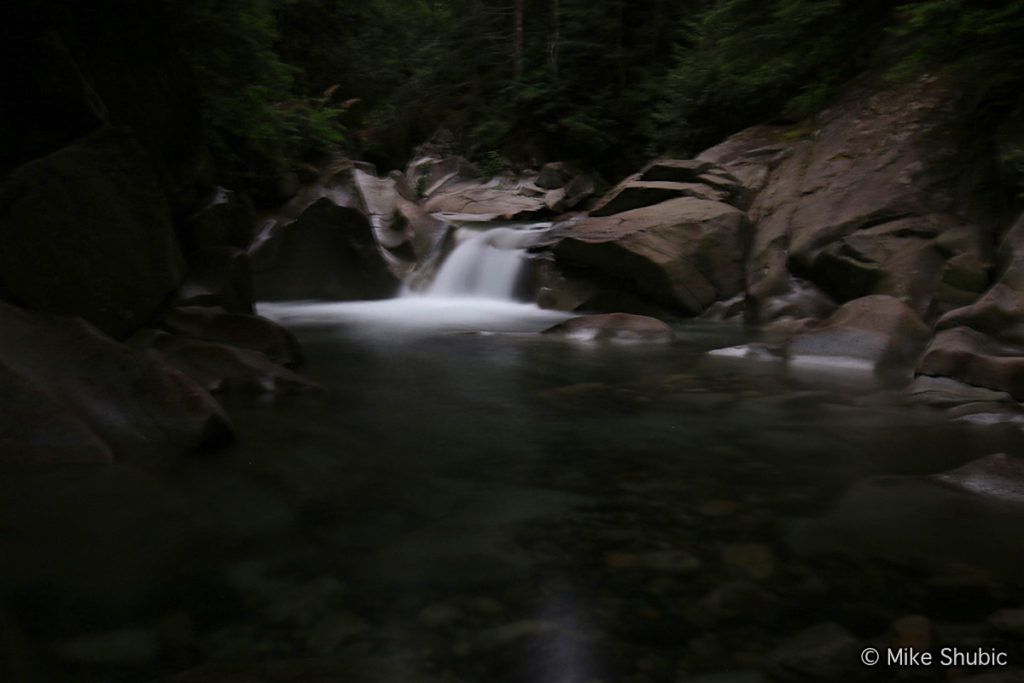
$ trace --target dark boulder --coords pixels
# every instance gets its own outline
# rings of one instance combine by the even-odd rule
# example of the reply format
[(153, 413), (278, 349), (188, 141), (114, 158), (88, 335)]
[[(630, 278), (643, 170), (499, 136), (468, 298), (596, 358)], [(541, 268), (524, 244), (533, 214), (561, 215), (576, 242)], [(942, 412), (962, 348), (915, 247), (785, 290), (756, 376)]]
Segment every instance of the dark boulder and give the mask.
[(246, 252), (232, 247), (225, 246), (199, 250), (189, 255), (189, 269), (185, 280), (174, 296), (177, 304), (219, 307), (232, 313), (249, 314), (254, 313), (254, 301), (253, 282), (249, 257)]
[(296, 220), (273, 228), (263, 241), (257, 244), (251, 253), (257, 300), (294, 300), (305, 299), (360, 300), (388, 298), (398, 290), (399, 282), (390, 271), (377, 245), (373, 230), (365, 215), (358, 210), (339, 206), (324, 196), (305, 209)]
[(219, 343), (260, 352), (276, 363), (288, 366), (299, 365), (301, 358), (298, 342), (290, 332), (270, 320), (259, 316), (235, 314), (216, 308), (192, 306), (171, 308), (161, 319), (161, 326), (169, 332), (201, 340)]
[[(184, 452), (224, 444), (233, 437), (229, 420), (209, 394), (182, 374), (157, 359), (118, 344), (82, 321), (37, 313), (0, 303), (0, 357), (5, 385), (15, 393), (7, 399), (19, 411), (15, 414), (22, 426), (14, 430), (9, 423), (3, 431), (4, 457), (23, 459), (26, 453), (48, 460), (73, 461)], [(48, 424), (54, 431), (45, 431)]]
[(273, 393), (299, 393), (323, 391), (321, 386), (284, 367), (263, 353), (247, 348), (190, 337), (168, 334), (156, 331), (144, 330), (133, 339), (133, 345), (154, 351), (170, 365), (210, 392)]
[(0, 296), (32, 309), (61, 314), (79, 315), (109, 334), (123, 337), (149, 320), (182, 280), (184, 269), (166, 199), (145, 154), (127, 128), (108, 128), (51, 155), (25, 164), (10, 173), (0, 187)]

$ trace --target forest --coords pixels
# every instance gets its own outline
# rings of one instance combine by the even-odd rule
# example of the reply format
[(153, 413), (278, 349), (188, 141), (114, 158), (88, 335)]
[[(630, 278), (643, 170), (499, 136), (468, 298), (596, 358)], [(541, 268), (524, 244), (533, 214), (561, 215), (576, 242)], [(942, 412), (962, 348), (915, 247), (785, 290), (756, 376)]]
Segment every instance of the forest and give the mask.
[(237, 172), (259, 173), (261, 157), (286, 155), (299, 161), (334, 144), (385, 166), (400, 167), (412, 149), (442, 128), (452, 132), (463, 152), (494, 167), (567, 159), (618, 174), (653, 155), (694, 153), (740, 128), (768, 119), (798, 123), (827, 105), (839, 86), (858, 73), (872, 68), (892, 79), (906, 79), (925, 70), (950, 68), (962, 71), (971, 91), (963, 95), (984, 103), (989, 117), (1019, 115), (1024, 47), (1018, 37), (1024, 29), (1024, 4), (1017, 2), (845, 0), (597, 0), (488, 0), (341, 2), (326, 0), (234, 0), (224, 3), (191, 0), (173, 4), (203, 93), (207, 130), (225, 164)]

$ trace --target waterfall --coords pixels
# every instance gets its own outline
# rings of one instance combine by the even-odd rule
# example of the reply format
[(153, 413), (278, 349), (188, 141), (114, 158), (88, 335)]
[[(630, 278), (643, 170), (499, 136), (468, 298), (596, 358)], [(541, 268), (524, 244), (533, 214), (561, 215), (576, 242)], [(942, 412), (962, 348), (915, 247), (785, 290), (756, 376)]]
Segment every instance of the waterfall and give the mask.
[(538, 232), (535, 228), (547, 228), (549, 224), (538, 224), (526, 229), (518, 229), (507, 227), (497, 227), (475, 235), (461, 242), (443, 263), (434, 281), (424, 294), (431, 297), (473, 297), (506, 300), (514, 300), (516, 290), (525, 261), (525, 248), (535, 241)]

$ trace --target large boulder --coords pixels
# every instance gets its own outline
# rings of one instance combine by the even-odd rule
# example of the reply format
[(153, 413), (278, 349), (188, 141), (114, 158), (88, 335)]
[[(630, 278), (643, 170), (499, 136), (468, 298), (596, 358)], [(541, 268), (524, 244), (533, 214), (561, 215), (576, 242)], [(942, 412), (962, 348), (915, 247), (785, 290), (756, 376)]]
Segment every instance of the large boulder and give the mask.
[(29, 308), (60, 314), (78, 315), (113, 336), (123, 337), (149, 320), (180, 283), (184, 275), (184, 262), (178, 248), (167, 202), (144, 152), (126, 128), (108, 128), (48, 156), (29, 162), (8, 174), (0, 187), (0, 297)]
[(430, 197), (448, 184), (469, 181), (480, 178), (482, 174), (477, 166), (463, 157), (459, 156), (438, 156), (429, 154), (415, 158), (406, 168), (404, 174), (417, 197)]
[(252, 276), (248, 252), (233, 247), (225, 246), (199, 250), (189, 255), (189, 269), (185, 280), (174, 295), (177, 304), (219, 307), (233, 313), (250, 314), (254, 313), (254, 297)]
[(558, 336), (573, 340), (588, 341), (657, 342), (668, 342), (673, 340), (675, 336), (671, 327), (661, 320), (645, 316), (623, 313), (611, 313), (575, 317), (545, 330), (542, 334)]
[(212, 307), (183, 306), (170, 309), (161, 319), (161, 327), (171, 333), (198, 339), (256, 351), (263, 354), (274, 362), (287, 366), (297, 366), (302, 358), (297, 340), (288, 330), (261, 316), (236, 314)]
[(4, 382), (6, 411), (0, 431), (0, 453), (4, 459), (62, 461), (104, 461), (116, 457), (182, 452), (224, 444), (232, 438), (232, 427), (221, 409), (205, 390), (161, 361), (116, 343), (84, 321), (37, 313), (0, 303), (0, 380)]
[(882, 295), (875, 295), (847, 302), (819, 327), (796, 336), (789, 342), (788, 355), (791, 364), (861, 367), (875, 371), (895, 371), (910, 373), (929, 335), (929, 329), (911, 309), (896, 298)]
[(825, 517), (793, 523), (789, 540), (801, 554), (872, 554), (937, 569), (974, 567), (987, 570), (1015, 581), (1024, 558), (1024, 542), (1019, 531), (1024, 521), (1024, 464), (1020, 459), (1002, 455), (992, 455), (943, 473), (926, 476), (884, 476), (867, 479), (854, 485)]
[(360, 300), (388, 298), (398, 290), (399, 282), (390, 271), (378, 247), (372, 227), (364, 214), (358, 210), (338, 205), (325, 196), (305, 209), (297, 219), (289, 223), (277, 225), (250, 251), (257, 299), (266, 300), (326, 299), (333, 300)]
[(731, 297), (742, 290), (744, 280), (743, 269), (747, 224), (743, 212), (725, 203), (684, 197), (606, 217), (591, 217), (559, 226), (549, 247), (560, 270), (582, 274), (592, 280), (614, 283), (618, 289), (635, 294), (669, 310), (689, 315), (697, 315), (715, 301)]
[(921, 375), (949, 377), (974, 385), (1007, 392), (1019, 400), (1024, 400), (1024, 305), (1021, 294), (1024, 289), (1024, 214), (1007, 232), (999, 248), (1000, 272), (996, 282), (972, 304), (948, 312), (937, 323), (938, 333), (930, 344), (918, 370)]
[(485, 183), (471, 182), (457, 183), (445, 186), (442, 190), (432, 194), (424, 206), (428, 212), (446, 214), (468, 220), (486, 221), (495, 220), (528, 220), (542, 216), (549, 211), (542, 196), (532, 196), (522, 192), (522, 188), (506, 179), (497, 178)]
[(819, 251), (806, 266), (804, 274), (835, 299), (845, 301), (872, 294), (883, 294), (896, 297), (907, 303), (921, 316), (930, 318), (973, 301), (987, 287), (992, 261), (991, 250), (978, 228), (948, 213), (905, 218), (862, 230), (837, 240)]
[(132, 338), (133, 345), (156, 353), (170, 365), (210, 392), (253, 393), (300, 393), (321, 391), (322, 387), (283, 366), (275, 359), (262, 352), (241, 346), (220, 343), (200, 338), (144, 330)]
[(930, 318), (963, 302), (985, 285), (988, 263), (985, 245), (992, 240), (987, 230), (957, 215), (966, 208), (960, 193), (970, 191), (970, 183), (960, 183), (960, 178), (972, 175), (973, 154), (957, 136), (959, 90), (950, 82), (929, 76), (912, 83), (882, 86), (870, 76), (848, 88), (845, 95), (807, 127), (788, 130), (763, 126), (751, 129), (700, 155), (699, 159), (718, 163), (756, 193), (749, 212), (755, 228), (747, 268), (750, 316), (756, 322), (770, 322), (774, 299), (792, 294), (793, 274), (810, 280), (839, 302), (875, 293), (896, 295)]
[(972, 385), (1006, 392), (1024, 402), (1024, 347), (1002, 343), (976, 330), (962, 326), (939, 331), (928, 346), (917, 370), (920, 375), (955, 378)]

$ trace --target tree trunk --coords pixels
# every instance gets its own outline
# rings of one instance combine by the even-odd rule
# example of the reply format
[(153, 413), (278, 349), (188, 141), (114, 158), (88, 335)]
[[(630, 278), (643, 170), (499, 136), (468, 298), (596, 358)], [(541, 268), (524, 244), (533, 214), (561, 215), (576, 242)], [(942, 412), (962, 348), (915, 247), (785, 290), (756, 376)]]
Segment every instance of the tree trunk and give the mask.
[(559, 58), (560, 36), (560, 0), (551, 0), (551, 31), (548, 49), (549, 65), (553, 79), (557, 80), (559, 75)]
[(515, 0), (514, 13), (514, 28), (513, 59), (515, 75), (515, 80), (521, 80), (523, 73), (524, 28), (524, 10), (525, 0)]

